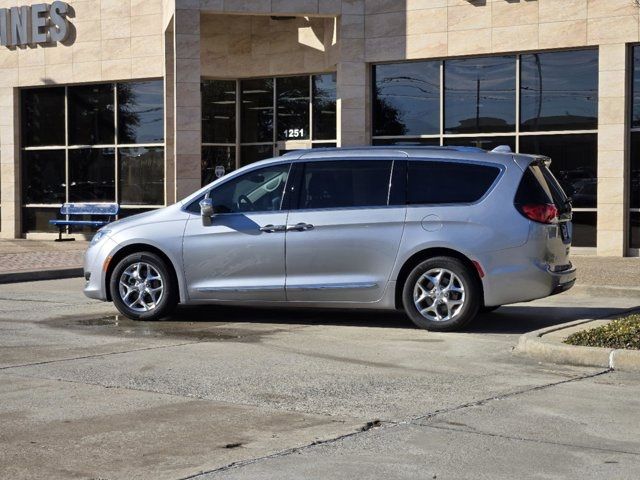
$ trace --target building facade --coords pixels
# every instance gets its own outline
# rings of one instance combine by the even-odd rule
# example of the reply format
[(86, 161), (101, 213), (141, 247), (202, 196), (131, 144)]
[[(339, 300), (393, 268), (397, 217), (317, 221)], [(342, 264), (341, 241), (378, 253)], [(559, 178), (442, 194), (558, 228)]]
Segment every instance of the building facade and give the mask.
[(638, 255), (640, 248), (640, 48), (639, 8), (633, 0), (81, 0), (46, 4), (0, 0), (0, 236), (7, 238), (49, 236), (48, 220), (56, 216), (62, 201), (117, 201), (127, 215), (173, 203), (206, 183), (242, 165), (294, 149), (377, 144), (469, 145), (490, 148), (504, 144), (519, 152), (545, 154), (553, 158), (552, 169), (574, 201), (574, 243), (581, 251), (606, 256)]

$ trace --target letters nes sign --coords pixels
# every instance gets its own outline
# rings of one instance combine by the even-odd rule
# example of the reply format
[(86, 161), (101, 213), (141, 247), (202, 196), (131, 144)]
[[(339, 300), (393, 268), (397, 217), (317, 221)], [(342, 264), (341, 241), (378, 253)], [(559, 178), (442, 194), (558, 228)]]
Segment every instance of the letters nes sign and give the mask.
[(69, 10), (68, 4), (60, 1), (56, 1), (50, 4), (41, 3), (28, 6), (5, 8), (0, 8), (0, 45), (8, 47), (54, 43), (66, 40), (70, 32), (69, 23), (67, 17)]

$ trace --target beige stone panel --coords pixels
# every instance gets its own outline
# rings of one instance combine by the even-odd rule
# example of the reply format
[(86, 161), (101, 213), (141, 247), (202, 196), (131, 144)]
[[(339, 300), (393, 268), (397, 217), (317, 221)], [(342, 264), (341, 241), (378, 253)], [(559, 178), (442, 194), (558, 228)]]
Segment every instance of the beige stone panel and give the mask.
[[(202, 11), (223, 11), (224, 0), (200, 0), (200, 7)], [(146, 0), (139, 0), (144, 2)]]
[(638, 16), (631, 16), (588, 19), (588, 33), (587, 40), (589, 44), (600, 44), (615, 43), (634, 42), (638, 41), (639, 28), (638, 21)]
[[(191, 58), (196, 59), (200, 58), (200, 36), (196, 35), (176, 34), (175, 36), (176, 48), (181, 58)], [(135, 38), (131, 41), (135, 43), (140, 41), (144, 42), (146, 38), (156, 38), (154, 37), (143, 37), (141, 38)]]
[(624, 233), (620, 230), (607, 230), (601, 229), (598, 225), (597, 240), (597, 256), (617, 256), (619, 257), (624, 255)]
[(251, 52), (252, 56), (257, 57), (271, 53), (271, 39), (269, 35), (251, 35)]
[(74, 19), (73, 24), (75, 31), (75, 41), (74, 45), (77, 43), (82, 43), (86, 42), (99, 41), (101, 38), (101, 22), (98, 20), (80, 21), (82, 20), (75, 21)]
[(470, 31), (458, 31), (448, 32), (448, 55), (464, 55), (486, 53), (488, 45), (491, 45), (491, 36), (492, 30), (489, 28)]
[(625, 122), (625, 97), (600, 97), (598, 104), (598, 122), (600, 125), (611, 124), (620, 124)]
[(249, 33), (251, 30), (251, 17), (247, 16), (233, 15), (215, 15), (205, 14), (201, 16), (200, 29), (201, 35), (206, 37), (229, 33), (231, 31), (238, 33), (243, 32)]
[(582, 46), (586, 44), (587, 36), (587, 24), (586, 20), (579, 20), (577, 21), (566, 21), (550, 23), (541, 23), (539, 26), (539, 48), (564, 48), (578, 46)]
[[(201, 145), (201, 138), (200, 127), (196, 130), (189, 131), (183, 130), (178, 130), (176, 133), (176, 150), (182, 159), (184, 155), (200, 155)], [(180, 117), (176, 117), (176, 125), (180, 124), (182, 120)], [(178, 170), (180, 173), (181, 162), (178, 162)], [(179, 175), (187, 177), (189, 175)]]
[(515, 2), (500, 1), (498, 2), (493, 2), (485, 8), (491, 8), (492, 22), (492, 27), (508, 27), (517, 25), (538, 24), (538, 2), (527, 1)]
[(64, 64), (68, 64), (72, 63), (73, 59), (73, 47), (60, 44), (43, 48), (45, 57), (45, 65)]
[(101, 56), (101, 42), (95, 41), (97, 42), (80, 42), (73, 45), (72, 50), (72, 57), (73, 63), (79, 63), (97, 61)]
[(448, 9), (448, 27), (449, 31), (455, 31), (487, 28), (491, 27), (492, 16), (491, 15), (491, 8), (485, 5), (481, 5), (477, 6), (471, 3), (468, 3), (463, 5), (450, 7)]
[(131, 60), (127, 58), (127, 59), (112, 60), (104, 61), (102, 63), (102, 80), (110, 80), (131, 79)]
[(325, 51), (324, 38), (324, 28), (311, 23), (308, 26), (297, 28), (297, 44), (302, 47), (307, 47), (323, 52)]
[(72, 23), (75, 23), (75, 19), (80, 21), (95, 20), (99, 20), (101, 16), (101, 0), (82, 0), (78, 1), (72, 2), (71, 6), (75, 12), (75, 16), (71, 20)]
[(188, 107), (184, 106), (176, 106), (176, 116), (180, 121), (176, 123), (176, 131), (194, 131), (199, 129), (202, 121), (201, 110), (200, 106), (192, 106)]
[[(175, 185), (176, 191), (176, 201), (180, 201), (199, 189), (201, 186), (201, 181), (200, 177), (196, 178), (178, 178)], [(177, 162), (179, 163), (183, 160), (181, 155)], [(197, 168), (197, 172), (200, 172), (200, 165), (198, 164)], [(196, 168), (197, 167), (193, 167), (192, 170)]]
[(366, 64), (358, 62), (341, 62), (338, 67), (338, 84), (342, 86), (362, 86), (366, 85), (366, 71), (367, 67)]
[(365, 12), (365, 0), (342, 0), (342, 15), (363, 15)]
[(102, 61), (94, 61), (92, 62), (73, 63), (73, 74), (74, 82), (93, 82), (102, 80)]
[(599, 124), (598, 133), (598, 147), (599, 151), (610, 150), (623, 150), (625, 143), (625, 132), (624, 123), (612, 125), (608, 124)]
[(587, 17), (587, 4), (585, 0), (538, 0), (539, 12), (539, 20), (541, 23), (573, 20), (585, 20)]
[(55, 84), (62, 84), (69, 83), (73, 82), (73, 63), (68, 63), (64, 64), (45, 65), (45, 82)]
[(429, 8), (444, 7), (448, 6), (447, 0), (405, 0), (405, 7), (407, 11), (425, 9)]
[(19, 85), (24, 86), (37, 85), (42, 84), (45, 76), (45, 69), (44, 65), (42, 66), (29, 67), (19, 68)]
[(492, 34), (492, 52), (502, 52), (532, 49), (538, 49), (539, 28), (537, 24), (533, 25), (524, 25), (509, 27), (494, 28)]
[(364, 38), (365, 34), (365, 17), (361, 15), (344, 15), (341, 17), (340, 30), (340, 34), (341, 38), (347, 39), (356, 38)]
[(610, 44), (608, 45), (601, 45), (599, 48), (599, 67), (601, 71), (606, 70), (624, 70), (626, 65), (627, 49), (626, 45), (622, 44)]
[(360, 110), (364, 111), (366, 104), (366, 98), (367, 94), (366, 89), (362, 86), (341, 86), (339, 89), (338, 95), (341, 101), (342, 108), (352, 110)]
[(176, 99), (176, 107), (200, 107), (201, 103), (200, 83), (185, 83), (180, 85), (180, 90), (179, 94)]
[(321, 72), (327, 70), (327, 64), (324, 56), (318, 53), (314, 52), (305, 51), (303, 54), (303, 69), (300, 73), (308, 72), (310, 73)]
[[(228, 54), (228, 35), (223, 34), (207, 37), (201, 37), (201, 51), (211, 54)], [(267, 46), (269, 41), (266, 41)]]
[(448, 47), (448, 36), (446, 32), (416, 35), (407, 36), (406, 40), (407, 44), (406, 51), (406, 55), (408, 59), (414, 59), (438, 57), (446, 56)]
[(625, 78), (624, 71), (619, 71), (615, 70), (611, 71), (607, 71), (599, 70), (599, 97), (624, 97), (626, 92)]
[(131, 57), (131, 38), (120, 38), (118, 39), (111, 39), (103, 41), (101, 47), (101, 60), (117, 60)]
[(271, 0), (271, 12), (278, 14), (318, 14), (318, 0)]
[[(191, 10), (176, 10), (175, 15), (175, 29), (176, 33), (193, 34), (200, 33), (200, 26), (201, 22), (198, 13)], [(229, 26), (221, 31), (229, 33)]]
[(190, 59), (176, 58), (176, 83), (187, 82), (191, 82), (200, 83), (200, 63), (199, 59)]
[[(158, 35), (162, 34), (162, 15), (158, 14), (151, 15), (131, 16), (131, 33), (132, 37), (139, 37), (153, 35)], [(186, 32), (180, 31), (177, 33), (193, 33), (191, 32)]]
[(607, 151), (598, 151), (598, 177), (619, 177), (624, 170), (625, 160), (625, 155), (623, 150), (611, 150)]
[(163, 35), (156, 35), (154, 36), (147, 36), (142, 39), (136, 39), (131, 41), (131, 55), (133, 58), (150, 56), (155, 55), (162, 54), (163, 40)]
[[(248, 36), (234, 36), (229, 43), (228, 53), (233, 56), (238, 55), (247, 57), (251, 55), (252, 47), (251, 38)], [(274, 44), (280, 46), (279, 53), (284, 53), (288, 50), (283, 50), (282, 48), (290, 47), (290, 42), (281, 41), (281, 42)]]
[(44, 48), (38, 47), (34, 48), (30, 47), (25, 47), (23, 48), (19, 48), (17, 49), (19, 68), (39, 66), (44, 66), (45, 62)]
[(0, 145), (9, 145), (13, 144), (13, 129), (9, 127), (5, 127), (3, 126), (0, 130)]
[[(278, 55), (271, 55), (268, 57), (269, 61), (269, 71), (272, 75), (301, 73), (304, 68), (304, 55), (299, 53), (286, 56)], [(256, 71), (257, 76), (261, 74)]]
[[(162, 14), (163, 8), (161, 0), (130, 0), (131, 15), (141, 15), (158, 14)], [(220, 8), (222, 5), (222, 1), (218, 0), (220, 4)]]
[(341, 12), (342, 0), (319, 0), (318, 10), (319, 14), (324, 14), (339, 15)]
[(271, 13), (271, 0), (224, 0), (223, 10), (226, 12), (251, 13)]
[(131, 61), (131, 78), (139, 78), (162, 77), (164, 73), (164, 56), (160, 55), (155, 55), (146, 57), (134, 58)]
[(447, 8), (432, 8), (430, 9), (418, 10), (407, 12), (406, 29), (406, 35), (427, 34), (441, 32), (445, 32), (447, 29)]
[(598, 215), (597, 224), (597, 228), (600, 229), (612, 231), (622, 231), (624, 227), (624, 204), (602, 204), (598, 203), (598, 209), (602, 212), (606, 212), (606, 213)]
[(404, 2), (396, 0), (365, 0), (365, 13), (368, 15), (384, 13), (397, 12), (402, 12), (406, 11)]
[(129, 17), (131, 13), (130, 0), (100, 0), (100, 17), (102, 20), (113, 19), (117, 19), (125, 17)]
[[(13, 107), (13, 93), (12, 88), (6, 87), (2, 87), (4, 88), (0, 88), (0, 107)], [(8, 110), (0, 109), (0, 118), (1, 120), (3, 111), (7, 111), (8, 112), (12, 110)], [(11, 122), (7, 123), (3, 123), (0, 119), (0, 125), (12, 124)]]
[(0, 50), (0, 69), (18, 68), (19, 63), (18, 60), (18, 50), (12, 50), (2, 47)]
[[(343, 42), (340, 46), (340, 57), (343, 61), (354, 62), (363, 62), (365, 59), (365, 39), (352, 39), (348, 42)], [(367, 39), (367, 44), (371, 39)]]
[[(598, 198), (607, 198), (607, 209), (616, 204), (622, 205), (624, 201), (624, 182), (622, 178), (600, 177), (598, 180)], [(603, 205), (599, 202), (600, 205)]]
[[(404, 59), (406, 55), (407, 41), (407, 37), (403, 36), (391, 37), (367, 38), (365, 44), (365, 49), (366, 61), (371, 62), (390, 61)], [(349, 44), (352, 40), (341, 43), (341, 48)]]
[(130, 17), (125, 17), (127, 18), (103, 20), (101, 22), (101, 38), (104, 40), (118, 38), (129, 38), (131, 35), (131, 21)]
[(633, 1), (623, 0), (588, 0), (588, 14), (589, 18), (598, 18), (620, 16), (631, 15), (635, 15), (638, 13)]
[(397, 36), (405, 35), (407, 27), (406, 24), (406, 18), (407, 14), (404, 12), (396, 12), (392, 13), (388, 13), (372, 15), (367, 15), (365, 18), (365, 36), (368, 38)]
[[(9, 103), (11, 104), (5, 106), (9, 108), (3, 108), (0, 112), (0, 126), (6, 127), (7, 126), (12, 126), (14, 121), (14, 113), (12, 109), (13, 103)], [(6, 143), (0, 143), (1, 146)]]

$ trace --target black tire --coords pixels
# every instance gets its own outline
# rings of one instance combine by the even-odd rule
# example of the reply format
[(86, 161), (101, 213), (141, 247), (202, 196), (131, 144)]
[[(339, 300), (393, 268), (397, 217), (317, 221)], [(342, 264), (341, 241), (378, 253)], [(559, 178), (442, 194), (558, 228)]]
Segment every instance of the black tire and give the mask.
[[(110, 291), (113, 302), (120, 313), (133, 320), (144, 320), (151, 321), (160, 319), (170, 314), (176, 307), (178, 300), (177, 286), (174, 276), (165, 263), (158, 255), (150, 252), (137, 252), (129, 255), (121, 260), (113, 270), (110, 280)], [(161, 285), (163, 291), (157, 296), (154, 308), (149, 308), (152, 299), (151, 293), (143, 292), (141, 302), (133, 308), (123, 300), (120, 289), (120, 281), (123, 274), (129, 267), (132, 267), (139, 263), (146, 265), (141, 267), (141, 272), (138, 276), (150, 276), (154, 279), (147, 281), (149, 289), (156, 289)], [(135, 300), (141, 291), (134, 285), (139, 282), (130, 275), (124, 275), (128, 283), (132, 283), (131, 288), (132, 292), (129, 303)], [(153, 269), (160, 276), (159, 280), (154, 278)], [(144, 310), (143, 303), (147, 305), (148, 310)]]
[(496, 305), (498, 306), (483, 306), (479, 309), (479, 313), (483, 314), (487, 314), (492, 312), (496, 310), (502, 306), (500, 305)]
[[(405, 311), (414, 324), (426, 330), (443, 332), (460, 330), (475, 318), (482, 303), (480, 282), (475, 275), (462, 261), (451, 257), (440, 256), (428, 259), (417, 265), (409, 274), (404, 284), (402, 298)], [(430, 319), (420, 313), (414, 302), (414, 290), (418, 281), (428, 272), (434, 269), (444, 269), (455, 274), (464, 289), (464, 298), (457, 292), (447, 292), (448, 297), (455, 296), (454, 300), (464, 300), (459, 308), (452, 307), (453, 314), (451, 319), (447, 320)], [(435, 301), (427, 300), (425, 305), (430, 307)], [(436, 306), (438, 314), (444, 310)], [(432, 316), (436, 315), (436, 311), (432, 311)], [(450, 279), (451, 275), (444, 275)], [(433, 282), (426, 285), (433, 285)]]

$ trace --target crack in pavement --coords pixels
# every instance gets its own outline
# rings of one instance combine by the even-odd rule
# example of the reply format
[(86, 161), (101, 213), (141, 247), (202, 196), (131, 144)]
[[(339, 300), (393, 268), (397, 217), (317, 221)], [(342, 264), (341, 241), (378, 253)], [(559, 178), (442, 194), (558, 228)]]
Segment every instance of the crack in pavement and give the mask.
[(302, 446), (294, 447), (270, 454), (245, 460), (235, 462), (207, 471), (202, 471), (177, 480), (187, 480), (196, 479), (205, 475), (215, 474), (243, 467), (267, 460), (286, 456), (311, 449), (318, 446), (328, 445), (366, 433), (372, 430), (391, 428), (407, 425), (414, 425), (424, 427), (434, 427), (420, 424), (421, 420), (429, 419), (439, 415), (483, 405), (489, 402), (505, 399), (532, 392), (542, 390), (564, 384), (592, 378), (610, 373), (612, 369), (606, 369), (598, 372), (527, 388), (490, 397), (448, 408), (437, 410), (433, 412), (401, 421), (381, 421), (377, 419), (367, 422), (363, 428), (358, 431), (336, 436), (332, 438), (313, 442)]

